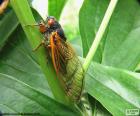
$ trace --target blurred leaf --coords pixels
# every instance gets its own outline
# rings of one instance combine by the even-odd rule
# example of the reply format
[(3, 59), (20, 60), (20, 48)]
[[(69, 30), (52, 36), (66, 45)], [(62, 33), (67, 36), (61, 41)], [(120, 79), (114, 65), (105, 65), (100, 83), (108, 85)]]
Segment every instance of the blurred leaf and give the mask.
[(10, 35), (16, 28), (19, 23), (17, 18), (13, 10), (9, 9), (11, 10), (9, 10), (2, 15), (0, 17), (0, 49), (4, 46), (6, 41)]
[[(92, 43), (97, 31), (99, 27), (103, 17), (108, 5), (109, 1), (110, 0), (84, 0), (84, 2), (80, 10), (79, 17), (79, 27), (82, 39), (83, 50), (83, 54), (85, 58), (87, 54)], [(101, 42), (97, 51), (94, 58), (95, 61), (101, 62), (102, 58), (102, 54), (104, 46), (104, 38), (102, 42)]]
[(125, 115), (126, 108), (127, 109), (139, 109), (140, 107), (140, 74), (114, 68), (101, 65), (100, 64), (92, 63), (90, 69), (89, 67), (88, 73), (86, 76), (86, 82), (85, 87), (87, 91), (90, 95), (94, 97), (114, 115), (117, 116)]
[[(38, 91), (34, 88), (33, 88), (26, 84), (16, 79), (11, 76), (5, 75), (7, 74), (1, 74), (0, 72), (0, 99), (1, 97), (0, 104), (0, 109), (4, 107), (7, 107), (3, 109), (5, 110), (0, 112), (5, 113), (19, 113), (17, 112), (26, 113), (39, 113), (41, 115), (48, 115), (69, 116), (74, 115), (76, 116), (80, 114), (73, 110), (72, 110), (65, 106), (51, 99), (45, 95)], [(9, 93), (10, 93), (10, 96), (6, 95)], [(15, 99), (16, 97), (16, 101)], [(7, 108), (9, 109), (6, 109)]]
[(135, 72), (139, 72), (140, 74), (140, 62), (135, 69)]
[(68, 0), (48, 0), (48, 12), (50, 16), (54, 16), (57, 20), (59, 20), (61, 13), (65, 4)]
[(75, 51), (77, 56), (81, 56), (82, 58), (83, 51), (82, 53), (82, 48), (78, 45), (77, 44), (73, 44), (72, 47), (74, 48), (74, 52)]
[(106, 65), (122, 68), (128, 69), (130, 70), (134, 70), (139, 63), (140, 59), (140, 18), (140, 6), (137, 0), (120, 0), (114, 12), (113, 17), (112, 16), (108, 29), (109, 27), (109, 29), (106, 40), (105, 48), (103, 54), (103, 58), (102, 63)]
[(69, 41), (74, 49), (77, 55), (82, 57), (83, 55), (82, 47), (81, 43), (82, 45), (80, 38), (75, 38), (77, 39), (73, 39)]
[(56, 114), (61, 116), (70, 115), (68, 116), (75, 115), (80, 115), (77, 112), (70, 109), (63, 105), (56, 102), (47, 96), (52, 96), (51, 92), (48, 86), (47, 80), (45, 79), (44, 75), (41, 70), (39, 65), (36, 61), (36, 59), (32, 50), (21, 27), (18, 27), (15, 32), (14, 32), (10, 38), (10, 40), (0, 53), (1, 54), (0, 59), (0, 110), (3, 112), (8, 112), (15, 113), (19, 112), (26, 113), (39, 113), (42, 115), (56, 115)]

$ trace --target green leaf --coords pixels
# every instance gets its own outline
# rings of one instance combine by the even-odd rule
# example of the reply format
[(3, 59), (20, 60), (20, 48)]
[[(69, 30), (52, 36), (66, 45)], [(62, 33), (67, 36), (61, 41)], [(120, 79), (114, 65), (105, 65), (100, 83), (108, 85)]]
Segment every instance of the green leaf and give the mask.
[[(0, 104), (1, 104), (0, 107), (2, 113), (19, 113), (17, 112), (26, 113), (38, 113), (41, 115), (53, 115), (64, 116), (69, 115), (67, 116), (75, 115), (75, 116), (79, 115), (79, 113), (51, 99), (45, 95), (28, 85), (16, 79), (11, 76), (5, 75), (7, 74), (1, 74), (0, 72), (0, 99), (1, 97)], [(3, 111), (2, 109), (4, 108), (2, 107), (7, 107), (3, 109), (5, 110)], [(8, 96), (8, 93), (10, 93), (10, 96)], [(5, 109), (7, 108), (7, 110)]]
[(88, 73), (86, 76), (86, 82), (85, 87), (87, 91), (90, 95), (94, 97), (110, 112), (114, 115), (116, 116), (120, 116), (125, 115), (126, 108), (127, 109), (139, 109), (140, 107), (140, 74), (127, 71), (128, 70), (122, 70), (94, 63), (94, 65), (92, 62), (90, 69), (89, 67)]
[(21, 27), (19, 26), (15, 31), (10, 37), (9, 40), (0, 53), (0, 73), (8, 75), (13, 77), (33, 87), (50, 96), (52, 96), (51, 92), (48, 85), (47, 81), (44, 75), (41, 70), (40, 66), (37, 62), (37, 60), (34, 53), (33, 53), (31, 48), (23, 31)]
[(94, 116), (113, 116), (109, 113), (110, 112), (106, 110), (105, 107), (103, 107), (96, 99), (96, 102), (94, 112)]
[(95, 116), (111, 116), (110, 112), (106, 109), (105, 110), (105, 106), (104, 108), (101, 103), (91, 96), (89, 94), (89, 100), (92, 110), (92, 115)]
[(48, 0), (48, 12), (50, 16), (54, 16), (57, 20), (59, 20), (61, 13), (65, 4), (68, 0)]
[(82, 45), (81, 40), (80, 38), (75, 38), (77, 39), (73, 39), (68, 42), (71, 44), (75, 51), (77, 55), (82, 57), (83, 55), (82, 47), (81, 43)]
[[(139, 40), (140, 32), (139, 26), (140, 24), (140, 10), (140, 6), (137, 0), (129, 0), (131, 1), (123, 0), (119, 0), (116, 8), (114, 12), (107, 30), (105, 34), (95, 55), (94, 60), (102, 63), (106, 65), (132, 70), (136, 68), (139, 63), (140, 59), (140, 38)], [(80, 11), (80, 16), (79, 20), (80, 24), (80, 31), (83, 43), (84, 57), (87, 53), (92, 43), (99, 26), (107, 7), (109, 0), (103, 0), (105, 1), (99, 0), (85, 0), (82, 7)]]
[(4, 46), (6, 41), (11, 34), (16, 28), (19, 23), (15, 14), (13, 10), (9, 9), (6, 13), (0, 16), (0, 49)]
[(135, 72), (140, 72), (140, 63), (139, 63), (135, 70)]
[[(79, 17), (79, 27), (82, 39), (83, 51), (84, 58), (86, 56), (93, 41), (97, 31), (103, 18), (105, 12), (107, 8), (109, 1), (110, 0), (85, 0), (80, 10)], [(101, 42), (97, 51), (94, 58), (95, 61), (101, 62), (102, 58), (102, 54), (104, 46), (104, 40), (105, 42), (104, 38), (102, 42)]]
[(140, 6), (137, 0), (119, 0), (119, 1), (115, 10), (112, 18), (110, 22), (109, 29), (106, 40), (105, 48), (103, 54), (103, 58), (102, 63), (106, 65), (122, 68), (133, 70), (136, 68), (139, 63), (140, 59), (140, 38), (139, 40), (140, 34), (140, 27), (139, 29), (140, 23)]

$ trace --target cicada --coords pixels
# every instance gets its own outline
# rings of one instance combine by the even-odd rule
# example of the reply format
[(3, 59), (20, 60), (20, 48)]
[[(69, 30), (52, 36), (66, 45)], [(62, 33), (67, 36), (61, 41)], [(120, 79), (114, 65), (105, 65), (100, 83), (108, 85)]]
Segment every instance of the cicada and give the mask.
[(84, 77), (84, 71), (82, 67), (81, 63), (74, 50), (71, 46), (66, 40), (67, 40), (63, 30), (61, 26), (55, 18), (51, 16), (50, 16), (44, 21), (42, 21), (38, 24), (40, 32), (44, 35), (44, 39), (43, 40), (40, 44), (35, 50), (36, 50), (42, 45), (48, 50), (50, 58), (52, 59), (52, 62), (57, 75), (60, 80), (65, 91), (71, 100), (78, 102), (80, 99), (82, 93), (84, 82), (83, 83)]

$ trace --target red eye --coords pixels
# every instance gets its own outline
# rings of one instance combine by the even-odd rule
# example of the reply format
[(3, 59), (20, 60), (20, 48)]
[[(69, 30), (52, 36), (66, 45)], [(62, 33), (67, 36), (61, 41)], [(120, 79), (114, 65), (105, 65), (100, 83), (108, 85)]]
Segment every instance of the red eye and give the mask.
[(55, 20), (53, 19), (49, 19), (48, 21), (48, 25), (50, 25), (50, 26), (54, 24), (55, 22)]

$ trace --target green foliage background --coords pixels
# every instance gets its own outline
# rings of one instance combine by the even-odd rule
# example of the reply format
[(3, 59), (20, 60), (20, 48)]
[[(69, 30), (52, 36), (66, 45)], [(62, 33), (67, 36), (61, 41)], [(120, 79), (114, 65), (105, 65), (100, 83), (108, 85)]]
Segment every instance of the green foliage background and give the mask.
[[(86, 74), (85, 79), (85, 90), (89, 95), (89, 100), (92, 106), (93, 114), (94, 116), (103, 115), (107, 115), (124, 116), (126, 112), (126, 109), (140, 109), (140, 76), (139, 72), (140, 52), (140, 27), (140, 6), (137, 0), (119, 0), (108, 27), (96, 52), (96, 54)], [(44, 70), (42, 70), (42, 66), (38, 57), (32, 51), (31, 45), (35, 47), (38, 43), (31, 38), (28, 40), (15, 14), (13, 9), (9, 8), (4, 14), (0, 16), (0, 86), (0, 111), (3, 113), (12, 113), (25, 112), (39, 113), (42, 115), (58, 115), (62, 116), (81, 115), (79, 111), (72, 106), (66, 106), (65, 102), (62, 102), (63, 99), (60, 99), (61, 95), (58, 95), (60, 90), (56, 91), (57, 83), (52, 82), (51, 78), (55, 77), (52, 65), (48, 72), (44, 74)], [(84, 0), (81, 8), (79, 14), (79, 28), (82, 42), (83, 56), (86, 57), (103, 17), (110, 0)], [(57, 19), (61, 19), (61, 13), (63, 9), (68, 0), (48, 0), (48, 7), (49, 15), (54, 15)], [(79, 39), (73, 39), (70, 43), (75, 43), (75, 47), (80, 56), (82, 52), (80, 44)], [(34, 15), (36, 19), (40, 19), (39, 15), (32, 9)], [(26, 16), (28, 16), (28, 12), (25, 12)], [(17, 1), (15, 0), (11, 0), (12, 2)], [(24, 3), (25, 0), (20, 0)], [(46, 62), (44, 65), (48, 66)], [(31, 35), (34, 35), (33, 31)], [(51, 80), (46, 80), (49, 78)], [(51, 88), (54, 87), (54, 90)]]

